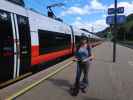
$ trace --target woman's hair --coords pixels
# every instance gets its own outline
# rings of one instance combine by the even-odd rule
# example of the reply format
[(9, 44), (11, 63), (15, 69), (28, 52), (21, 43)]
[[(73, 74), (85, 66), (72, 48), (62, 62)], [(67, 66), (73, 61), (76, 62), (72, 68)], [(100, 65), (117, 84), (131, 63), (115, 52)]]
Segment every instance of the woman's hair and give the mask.
[(85, 45), (87, 42), (87, 40), (85, 39), (81, 39), (80, 44), (80, 46)]
[(87, 44), (87, 40), (85, 39), (80, 39), (80, 41), (77, 47), (77, 49), (78, 51), (80, 47), (86, 44)]

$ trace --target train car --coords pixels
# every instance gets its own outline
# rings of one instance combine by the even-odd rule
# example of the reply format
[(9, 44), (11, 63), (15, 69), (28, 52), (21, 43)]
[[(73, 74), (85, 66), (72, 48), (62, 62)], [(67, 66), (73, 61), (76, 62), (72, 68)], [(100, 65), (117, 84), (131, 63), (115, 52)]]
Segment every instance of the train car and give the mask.
[[(35, 12), (31, 10), (25, 8), (23, 0), (0, 0), (0, 35), (1, 33), (0, 40), (0, 83), (4, 82), (5, 81), (15, 79), (20, 76), (26, 73), (31, 68), (39, 64), (56, 60), (58, 58), (73, 54), (75, 50), (75, 44), (78, 44), (79, 38), (80, 40), (80, 35), (85, 32), (82, 31), (66, 24)], [(92, 38), (92, 35), (89, 36)]]
[(42, 63), (40, 62), (45, 62), (53, 60), (59, 57), (67, 55), (72, 53), (72, 46), (73, 42), (72, 37), (72, 33), (71, 28), (67, 25), (63, 23), (52, 19), (36, 13), (31, 11), (29, 11), (29, 18), (31, 34), (32, 52), (32, 59), (31, 61), (32, 65)]

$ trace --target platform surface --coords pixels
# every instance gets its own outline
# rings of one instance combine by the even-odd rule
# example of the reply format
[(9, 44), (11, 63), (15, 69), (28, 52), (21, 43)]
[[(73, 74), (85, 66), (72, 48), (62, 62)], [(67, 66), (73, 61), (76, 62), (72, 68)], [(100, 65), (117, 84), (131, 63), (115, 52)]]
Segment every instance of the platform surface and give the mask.
[[(123, 46), (117, 45), (117, 53), (116, 63), (112, 63), (112, 43), (108, 42), (106, 42), (96, 47), (93, 51), (96, 57), (95, 56), (95, 61), (91, 61), (91, 66), (89, 72), (89, 81), (90, 83), (89, 88), (86, 94), (84, 94), (80, 92), (78, 96), (76, 97), (72, 97), (69, 92), (69, 90), (70, 86), (74, 83), (76, 71), (76, 63), (71, 64), (70, 66), (49, 79), (43, 82), (26, 93), (15, 99), (18, 100), (133, 100), (133, 77), (132, 79), (133, 73), (133, 50)], [(1, 89), (0, 94), (1, 95), (2, 95), (2, 91), (6, 91)]]

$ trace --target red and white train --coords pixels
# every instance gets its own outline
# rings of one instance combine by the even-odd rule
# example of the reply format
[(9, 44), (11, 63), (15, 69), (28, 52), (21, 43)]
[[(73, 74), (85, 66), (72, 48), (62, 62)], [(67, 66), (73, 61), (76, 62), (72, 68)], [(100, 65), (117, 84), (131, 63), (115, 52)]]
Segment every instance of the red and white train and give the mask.
[(64, 23), (45, 16), (31, 10), (25, 8), (24, 5), (23, 0), (0, 0), (0, 83), (7, 80), (14, 79), (25, 73), (27, 69), (29, 69), (35, 65), (42, 64), (40, 63), (46, 62), (53, 61), (58, 58), (72, 54), (74, 51), (75, 46), (79, 41), (81, 34), (87, 34), (88, 38), (95, 40), (100, 40), (100, 38), (96, 36), (75, 28)]

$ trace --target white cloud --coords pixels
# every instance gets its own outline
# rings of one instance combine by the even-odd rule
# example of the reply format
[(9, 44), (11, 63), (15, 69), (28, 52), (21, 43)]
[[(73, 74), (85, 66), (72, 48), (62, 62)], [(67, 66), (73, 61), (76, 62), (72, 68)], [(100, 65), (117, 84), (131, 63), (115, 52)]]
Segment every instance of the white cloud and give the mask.
[(84, 28), (90, 30), (91, 30), (92, 25), (90, 25), (92, 24), (88, 22), (76, 21), (72, 24), (72, 25), (78, 28)]
[(95, 13), (103, 11), (102, 12), (108, 7), (105, 6), (97, 0), (93, 0), (89, 2), (91, 3), (89, 4), (87, 4), (82, 7), (75, 6), (71, 7), (66, 10), (62, 12), (60, 16), (64, 16), (69, 14), (73, 15), (72, 14), (84, 15), (88, 15), (92, 13)]
[(97, 31), (102, 31), (104, 29), (109, 25), (106, 24), (106, 20), (104, 19), (100, 19), (102, 20), (98, 20), (94, 22), (93, 27), (94, 25), (94, 31), (95, 29), (97, 33)]
[(90, 2), (91, 8), (91, 9), (100, 10), (98, 9), (103, 10), (107, 7), (105, 6), (97, 0), (93, 0)]
[[(118, 7), (124, 7), (125, 11), (125, 15), (129, 15), (129, 14), (133, 13), (133, 2), (119, 2), (118, 5)], [(112, 4), (108, 7), (110, 8), (114, 7), (114, 4)]]
[[(114, 4), (109, 5), (108, 7), (105, 5), (104, 5), (100, 2), (98, 1), (100, 0), (91, 0), (90, 3), (87, 4), (82, 7), (76, 6), (71, 7), (62, 12), (60, 16), (64, 16), (69, 14), (70, 15), (78, 14), (79, 15), (89, 15), (89, 14), (102, 12), (107, 13), (107, 8), (115, 7), (114, 6)], [(133, 1), (131, 2), (118, 2), (118, 6), (121, 7), (121, 6), (125, 7), (125, 14), (128, 15), (131, 13), (133, 13)]]
[(105, 21), (107, 20), (101, 19), (99, 20), (97, 20), (93, 22), (85, 22), (77, 20), (72, 24), (72, 25), (78, 28), (84, 28), (90, 30), (88, 31), (92, 31), (92, 26), (94, 30), (94, 32), (96, 32), (101, 31), (107, 27), (107, 25)]
[(61, 16), (64, 16), (68, 14), (75, 14), (84, 15), (88, 13), (87, 6), (87, 5), (82, 8), (78, 7), (71, 7), (61, 13)]
[[(102, 15), (102, 19), (97, 20), (93, 22), (89, 22), (85, 21), (82, 20), (82, 16), (76, 17), (75, 22), (71, 24), (79, 28), (84, 28), (89, 30), (90, 31), (92, 30), (92, 26), (94, 27), (94, 31), (96, 32), (100, 31), (104, 29), (109, 25), (106, 24), (107, 8), (111, 8), (114, 7), (114, 4), (109, 5), (108, 7), (104, 5), (97, 0), (91, 0), (89, 4), (82, 7), (77, 6), (68, 8), (68, 9), (63, 12), (62, 11), (62, 16), (64, 16), (68, 14), (72, 14), (83, 15), (88, 15), (93, 13), (102, 12), (104, 11), (105, 12), (101, 14), (104, 14)], [(125, 9), (125, 15), (130, 15), (128, 14), (133, 13), (133, 1), (131, 2), (118, 2), (118, 7), (124, 7)]]
[(81, 17), (76, 17), (76, 20), (81, 20)]

